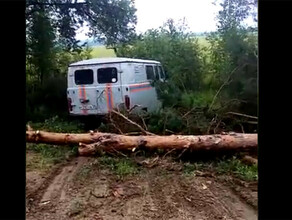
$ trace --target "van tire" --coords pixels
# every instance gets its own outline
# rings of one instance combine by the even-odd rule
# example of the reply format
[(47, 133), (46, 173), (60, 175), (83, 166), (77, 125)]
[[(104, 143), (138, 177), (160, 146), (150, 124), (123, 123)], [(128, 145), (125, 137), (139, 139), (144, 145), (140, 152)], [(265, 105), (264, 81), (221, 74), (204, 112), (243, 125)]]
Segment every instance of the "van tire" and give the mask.
[(84, 125), (85, 130), (89, 131), (90, 130), (94, 130), (99, 129), (97, 128), (101, 125), (102, 119), (100, 116), (88, 116), (83, 118), (82, 117), (82, 121)]

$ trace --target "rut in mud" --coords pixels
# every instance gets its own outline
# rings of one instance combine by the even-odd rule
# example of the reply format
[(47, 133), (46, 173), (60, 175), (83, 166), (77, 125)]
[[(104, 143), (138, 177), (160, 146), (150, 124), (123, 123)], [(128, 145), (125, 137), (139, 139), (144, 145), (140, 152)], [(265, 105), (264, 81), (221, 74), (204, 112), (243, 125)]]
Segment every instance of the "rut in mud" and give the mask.
[[(119, 179), (112, 171), (103, 167), (92, 158), (88, 158), (78, 157), (67, 163), (52, 170), (50, 174), (43, 178), (31, 172), (27, 173), (27, 207), (27, 220), (48, 219), (98, 219), (100, 220), (139, 219), (245, 219), (252, 220), (257, 218), (257, 208), (249, 204), (256, 204), (256, 192), (250, 197), (246, 198), (237, 194), (235, 190), (213, 177), (203, 176), (185, 176), (178, 167), (157, 166), (152, 168), (144, 168), (139, 173)], [(252, 200), (248, 205), (247, 199)]]

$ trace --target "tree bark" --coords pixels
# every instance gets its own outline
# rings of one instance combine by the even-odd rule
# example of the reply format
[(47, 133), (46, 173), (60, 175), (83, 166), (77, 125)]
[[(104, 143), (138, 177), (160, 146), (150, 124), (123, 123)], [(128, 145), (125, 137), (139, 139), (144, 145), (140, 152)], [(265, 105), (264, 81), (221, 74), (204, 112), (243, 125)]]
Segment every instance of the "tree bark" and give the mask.
[(79, 144), (79, 155), (86, 156), (93, 155), (100, 150), (109, 151), (114, 150), (130, 150), (134, 151), (138, 148), (153, 149), (161, 148), (162, 149), (172, 149), (181, 150), (188, 149), (193, 151), (200, 150), (216, 151), (217, 150), (234, 150), (238, 151), (243, 150), (257, 150), (257, 134), (248, 134), (232, 133), (220, 135), (202, 135), (198, 136), (188, 135), (153, 136), (130, 136), (107, 133), (94, 132), (82, 134), (73, 134), (57, 133), (41, 131), (26, 131), (26, 141), (32, 143), (43, 143), (61, 145), (68, 145), (72, 144), (74, 145)]

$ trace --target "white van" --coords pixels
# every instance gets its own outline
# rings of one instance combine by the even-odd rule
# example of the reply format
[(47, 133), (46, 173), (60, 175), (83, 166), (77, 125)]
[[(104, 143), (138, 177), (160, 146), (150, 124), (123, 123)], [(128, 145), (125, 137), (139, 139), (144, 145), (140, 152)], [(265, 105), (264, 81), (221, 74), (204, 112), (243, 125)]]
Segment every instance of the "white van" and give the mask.
[(149, 112), (157, 110), (161, 105), (157, 97), (156, 89), (150, 84), (154, 80), (159, 80), (164, 81), (165, 77), (165, 74), (160, 62), (152, 60), (148, 60), (125, 58), (97, 58), (82, 61), (70, 64), (68, 70), (68, 86), (67, 90), (68, 106), (70, 115), (82, 116), (87, 115), (105, 115), (115, 108), (119, 109), (123, 108), (130, 109), (135, 105), (142, 106), (137, 110), (142, 109)]

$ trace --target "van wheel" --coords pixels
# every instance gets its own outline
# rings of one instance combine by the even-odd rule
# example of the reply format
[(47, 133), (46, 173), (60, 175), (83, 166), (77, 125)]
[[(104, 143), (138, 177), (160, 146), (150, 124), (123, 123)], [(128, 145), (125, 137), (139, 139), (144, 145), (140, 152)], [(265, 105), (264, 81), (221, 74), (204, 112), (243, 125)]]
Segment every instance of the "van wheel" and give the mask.
[(102, 119), (101, 121), (101, 117), (95, 116), (91, 117), (89, 116), (85, 118), (81, 121), (83, 121), (85, 130), (89, 131), (90, 130), (94, 130), (99, 129), (97, 128), (101, 125)]

